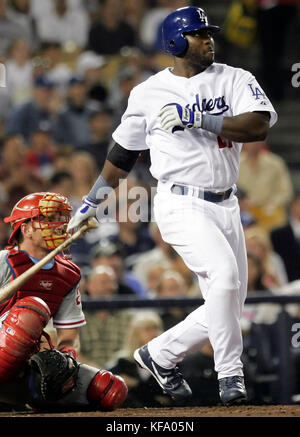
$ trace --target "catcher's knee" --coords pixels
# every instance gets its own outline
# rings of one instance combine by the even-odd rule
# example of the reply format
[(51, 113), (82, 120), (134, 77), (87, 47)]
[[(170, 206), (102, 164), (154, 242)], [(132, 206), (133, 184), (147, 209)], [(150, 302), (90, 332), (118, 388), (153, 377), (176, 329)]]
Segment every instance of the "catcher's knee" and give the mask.
[(127, 386), (124, 380), (120, 376), (112, 374), (112, 373), (106, 370), (99, 370), (91, 382), (87, 392), (87, 396), (90, 403), (101, 409), (108, 410), (112, 410), (116, 409), (122, 405), (127, 396), (128, 390)]
[(37, 349), (39, 340), (45, 327), (49, 321), (51, 316), (50, 310), (48, 306), (42, 299), (35, 297), (26, 297), (16, 302), (9, 312), (0, 330), (0, 384), (6, 381), (17, 373), (24, 364)]

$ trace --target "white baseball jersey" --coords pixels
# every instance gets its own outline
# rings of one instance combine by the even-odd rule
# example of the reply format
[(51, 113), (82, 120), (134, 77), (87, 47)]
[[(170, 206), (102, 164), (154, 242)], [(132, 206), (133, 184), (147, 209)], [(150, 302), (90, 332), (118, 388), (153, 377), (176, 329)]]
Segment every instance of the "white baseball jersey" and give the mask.
[(197, 186), (212, 191), (223, 191), (233, 186), (237, 182), (242, 144), (222, 138), (204, 129), (184, 129), (178, 130), (171, 134), (161, 128), (158, 113), (163, 106), (172, 103), (176, 103), (204, 114), (219, 115), (231, 117), (247, 112), (260, 111), (267, 111), (271, 114), (270, 127), (277, 121), (277, 115), (271, 103), (252, 74), (240, 68), (235, 68), (224, 64), (214, 63), (204, 71), (190, 78), (183, 77), (174, 75), (170, 68), (166, 68), (135, 87), (131, 92), (128, 102), (128, 106), (119, 125), (112, 135), (114, 140), (123, 147), (129, 150), (139, 150), (150, 149), (151, 161), (150, 171), (157, 180), (164, 182), (168, 181), (181, 184)]
[[(62, 302), (60, 306), (53, 319), (53, 327), (62, 329), (67, 328), (76, 328), (85, 325), (86, 323), (84, 314), (82, 310), (82, 306), (78, 292), (78, 286), (76, 286), (64, 297)], [(6, 257), (8, 253), (8, 250), (2, 250), (0, 253), (0, 288), (9, 282), (12, 278), (12, 272), (7, 262), (6, 261)], [(44, 266), (43, 269), (48, 269), (53, 267), (54, 259), (52, 261)], [(8, 313), (6, 313), (1, 316), (0, 323), (0, 329), (2, 324), (5, 319)], [(32, 262), (38, 261), (31, 257)]]

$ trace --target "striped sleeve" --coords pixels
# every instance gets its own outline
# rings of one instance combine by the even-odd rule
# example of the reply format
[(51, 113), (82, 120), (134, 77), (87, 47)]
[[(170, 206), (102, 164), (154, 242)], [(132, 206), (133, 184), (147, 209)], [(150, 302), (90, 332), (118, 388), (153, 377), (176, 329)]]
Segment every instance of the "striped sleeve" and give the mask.
[(86, 324), (85, 316), (82, 309), (82, 305), (80, 295), (79, 287), (78, 285), (72, 289), (72, 291), (65, 296), (57, 312), (53, 318), (53, 327), (59, 329), (66, 329), (77, 328)]

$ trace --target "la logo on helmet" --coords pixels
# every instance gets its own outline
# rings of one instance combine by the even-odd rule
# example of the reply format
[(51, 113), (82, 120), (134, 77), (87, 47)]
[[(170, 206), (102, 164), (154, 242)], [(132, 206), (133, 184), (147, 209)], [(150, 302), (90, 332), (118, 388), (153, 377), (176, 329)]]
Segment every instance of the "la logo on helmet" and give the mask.
[(205, 22), (205, 25), (208, 25), (208, 20), (206, 15), (204, 11), (200, 8), (198, 8), (197, 11), (199, 15), (200, 19), (200, 20)]

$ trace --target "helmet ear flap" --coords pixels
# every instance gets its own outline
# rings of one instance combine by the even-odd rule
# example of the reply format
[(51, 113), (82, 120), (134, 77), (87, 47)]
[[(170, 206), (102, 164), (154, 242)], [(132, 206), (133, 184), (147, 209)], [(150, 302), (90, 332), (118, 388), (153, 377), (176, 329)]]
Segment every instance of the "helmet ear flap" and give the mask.
[(167, 42), (168, 47), (165, 46), (165, 50), (171, 53), (175, 56), (180, 56), (185, 53), (188, 47), (188, 42), (184, 35), (185, 34), (177, 34), (170, 40)]

